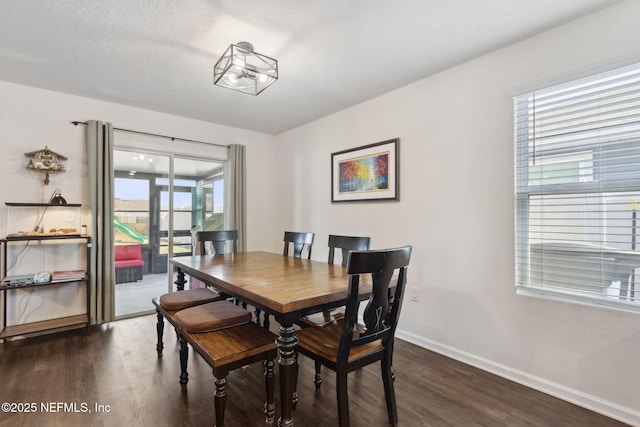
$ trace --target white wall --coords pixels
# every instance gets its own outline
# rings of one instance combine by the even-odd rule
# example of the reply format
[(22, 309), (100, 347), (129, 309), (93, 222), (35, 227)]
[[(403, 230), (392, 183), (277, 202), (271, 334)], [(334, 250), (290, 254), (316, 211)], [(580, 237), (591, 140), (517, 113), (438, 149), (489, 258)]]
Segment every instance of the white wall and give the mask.
[[(640, 322), (638, 315), (514, 295), (513, 95), (520, 91), (603, 68), (640, 60), (637, 42), (640, 38), (640, 2), (628, 1), (454, 68), (279, 136), (279, 223), (277, 240), (282, 230), (315, 231), (314, 259), (327, 259), (326, 241), (328, 233), (371, 236), (373, 248), (414, 245), (408, 286), (420, 288), (421, 302), (405, 301), (400, 328), (401, 337), (629, 422), (640, 424), (639, 384)], [(396, 137), (400, 138), (400, 201), (395, 203), (330, 203), (330, 153)]]
[[(3, 182), (0, 186), (0, 236), (6, 236), (5, 202), (48, 202), (54, 187), (60, 187), (68, 203), (83, 203), (82, 225), (87, 223), (89, 200), (84, 126), (72, 126), (71, 121), (101, 120), (111, 122), (116, 127), (220, 144), (244, 144), (247, 148), (247, 245), (249, 250), (270, 249), (272, 236), (268, 232), (276, 217), (276, 204), (273, 196), (276, 186), (272, 166), (275, 162), (275, 137), (125, 106), (18, 85), (0, 82), (0, 169)], [(20, 322), (42, 320), (60, 313), (70, 315), (84, 312), (84, 294), (71, 285), (58, 288), (40, 289), (30, 297), (26, 290), (8, 305), (24, 315)], [(69, 159), (64, 162), (67, 172), (51, 176), (51, 184), (45, 187), (42, 176), (26, 169), (28, 160), (23, 153), (42, 149), (46, 145), (55, 152), (65, 155)], [(119, 134), (122, 139), (132, 139), (131, 134)], [(171, 143), (170, 140), (155, 140), (156, 144)], [(46, 298), (49, 302), (36, 310)], [(63, 270), (73, 266), (55, 267)]]

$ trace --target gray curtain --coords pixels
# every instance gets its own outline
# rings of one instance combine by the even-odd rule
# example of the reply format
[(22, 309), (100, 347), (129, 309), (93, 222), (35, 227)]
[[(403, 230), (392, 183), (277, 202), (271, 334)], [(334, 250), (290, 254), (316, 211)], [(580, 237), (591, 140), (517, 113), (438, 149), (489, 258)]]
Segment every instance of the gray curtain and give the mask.
[(115, 276), (113, 250), (114, 244), (113, 215), (113, 191), (114, 183), (113, 160), (113, 127), (111, 123), (104, 123), (97, 121), (89, 121), (87, 128), (87, 140), (88, 168), (90, 191), (90, 206), (92, 217), (88, 232), (92, 238), (93, 248), (90, 262), (91, 274), (91, 324), (97, 324), (112, 321), (115, 315)]
[(229, 208), (231, 211), (230, 215), (231, 223), (229, 228), (238, 230), (238, 251), (242, 252), (246, 250), (246, 180), (245, 154), (246, 150), (245, 145), (231, 144), (229, 150), (230, 188), (232, 200), (232, 204)]

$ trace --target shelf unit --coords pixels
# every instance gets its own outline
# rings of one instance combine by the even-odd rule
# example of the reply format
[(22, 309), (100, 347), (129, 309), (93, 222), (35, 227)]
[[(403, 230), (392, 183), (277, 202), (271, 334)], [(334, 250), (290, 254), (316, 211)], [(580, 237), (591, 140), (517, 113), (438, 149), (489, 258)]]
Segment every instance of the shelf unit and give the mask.
[[(42, 241), (76, 241), (86, 246), (86, 264), (84, 277), (67, 280), (60, 280), (55, 282), (14, 284), (8, 285), (0, 283), (0, 293), (3, 293), (2, 313), (2, 329), (0, 333), (0, 339), (43, 332), (72, 327), (86, 327), (88, 334), (90, 326), (90, 279), (91, 275), (90, 268), (90, 260), (92, 245), (91, 237), (78, 234), (62, 234), (58, 235), (9, 235), (0, 241), (0, 247), (3, 263), (2, 276), (3, 280), (7, 275), (7, 255), (11, 244), (17, 242)], [(19, 289), (32, 288), (50, 288), (80, 282), (85, 283), (86, 293), (86, 313), (7, 326), (7, 308), (8, 292)], [(71, 204), (59, 205), (35, 203), (6, 203), (7, 207), (16, 207), (56, 209), (61, 208), (76, 208), (82, 206), (78, 204)]]

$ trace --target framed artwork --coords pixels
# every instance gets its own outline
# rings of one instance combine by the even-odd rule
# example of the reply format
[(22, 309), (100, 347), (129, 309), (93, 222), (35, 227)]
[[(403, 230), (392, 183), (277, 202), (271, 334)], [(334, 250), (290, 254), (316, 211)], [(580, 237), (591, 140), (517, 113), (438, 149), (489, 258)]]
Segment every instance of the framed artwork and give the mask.
[(332, 202), (365, 201), (392, 200), (399, 200), (398, 171), (399, 171), (398, 152), (398, 138), (333, 153), (331, 157), (331, 181), (332, 189), (331, 194)]

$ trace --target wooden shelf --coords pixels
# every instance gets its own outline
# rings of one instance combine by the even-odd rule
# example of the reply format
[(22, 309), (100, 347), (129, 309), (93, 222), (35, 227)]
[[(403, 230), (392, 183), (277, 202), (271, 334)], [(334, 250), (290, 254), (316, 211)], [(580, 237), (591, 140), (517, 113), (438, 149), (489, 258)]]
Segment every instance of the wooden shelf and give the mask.
[(30, 334), (36, 332), (51, 331), (49, 330), (74, 326), (83, 327), (88, 325), (88, 317), (85, 313), (78, 315), (70, 316), (41, 321), (28, 323), (24, 324), (8, 326), (4, 328), (0, 334), (0, 339), (16, 336)]
[[(86, 326), (88, 334), (90, 330), (90, 314), (91, 292), (89, 280), (91, 276), (90, 267), (92, 244), (92, 237), (78, 234), (67, 234), (69, 235), (25, 236), (8, 236), (0, 240), (0, 250), (2, 254), (3, 266), (2, 270), (3, 278), (7, 276), (7, 254), (9, 244), (20, 241), (64, 241), (64, 244), (73, 243), (84, 245), (86, 249), (86, 262), (84, 274), (82, 278), (75, 277), (62, 280), (36, 284), (24, 283), (16, 286), (0, 285), (0, 291), (5, 293), (2, 297), (2, 323), (3, 329), (0, 330), (0, 339), (17, 336)], [(64, 316), (43, 321), (7, 326), (7, 308), (8, 292), (14, 289), (30, 288), (33, 290), (39, 287), (48, 287), (70, 283), (83, 283), (86, 290), (86, 312), (80, 315)], [(67, 206), (76, 207), (81, 205), (56, 205), (25, 203), (6, 203), (7, 206)], [(43, 245), (45, 249), (49, 244)]]
[(5, 202), (6, 207), (7, 206), (24, 207), (81, 207), (81, 204), (61, 204), (39, 203), (23, 203), (9, 202)]
[(62, 280), (46, 282), (42, 283), (29, 283), (27, 284), (23, 283), (15, 285), (4, 285), (0, 284), (0, 291), (19, 289), (34, 287), (39, 287), (56, 285), (75, 282), (83, 282), (88, 280), (86, 273), (85, 276), (81, 278), (66, 279)]
[(8, 236), (1, 240), (6, 241), (27, 241), (32, 240), (36, 241), (49, 240), (55, 240), (78, 239), (87, 239), (89, 236), (83, 236), (79, 234), (71, 234), (67, 235), (49, 235), (39, 236), (35, 235), (13, 236)]

